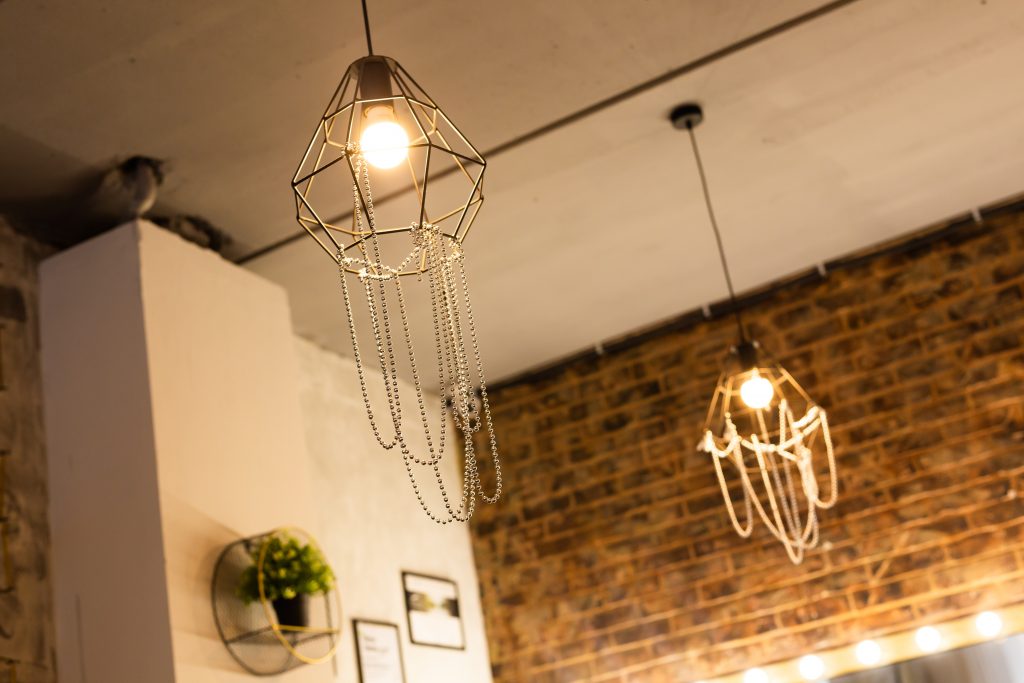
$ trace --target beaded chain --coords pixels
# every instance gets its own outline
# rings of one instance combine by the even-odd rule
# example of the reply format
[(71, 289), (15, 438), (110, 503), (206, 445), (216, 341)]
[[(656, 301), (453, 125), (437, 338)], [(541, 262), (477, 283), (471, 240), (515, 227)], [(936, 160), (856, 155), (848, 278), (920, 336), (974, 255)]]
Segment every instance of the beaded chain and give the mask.
[[(837, 475), (832, 442), (825, 410), (812, 404), (802, 418), (796, 419), (787, 401), (783, 398), (778, 405), (778, 443), (774, 443), (762, 416), (758, 410), (758, 430), (745, 437), (740, 435), (730, 413), (725, 412), (725, 428), (721, 438), (716, 437), (710, 429), (706, 430), (700, 449), (712, 455), (718, 479), (732, 524), (741, 537), (749, 537), (753, 531), (753, 509), (777, 539), (782, 542), (791, 561), (800, 565), (806, 550), (816, 547), (820, 539), (818, 510), (831, 508), (837, 499)], [(829, 494), (826, 500), (821, 497), (813, 462), (813, 450), (807, 445), (820, 430), (829, 471)], [(739, 521), (722, 466), (723, 460), (732, 463), (738, 472), (742, 487), (745, 523)], [(745, 453), (752, 455), (756, 460), (760, 477), (751, 476), (745, 460)], [(754, 482), (759, 480), (770, 511), (762, 503)], [(799, 478), (803, 504), (797, 495), (793, 468)]]
[[(359, 183), (353, 183), (355, 234), (367, 236), (358, 246), (364, 258), (349, 257), (342, 248), (336, 255), (353, 353), (365, 408), (374, 437), (384, 450), (399, 449), (419, 505), (431, 520), (443, 525), (454, 521), (467, 522), (474, 514), (477, 496), (487, 503), (498, 502), (502, 489), (502, 473), (461, 247), (456, 241), (443, 234), (437, 225), (412, 223), (413, 249), (397, 267), (386, 266), (382, 261), (367, 165), (361, 154), (353, 154), (355, 177), (362, 182), (362, 199)], [(422, 262), (421, 272), (426, 274), (429, 287), (442, 417), (435, 441), (428, 416), (427, 399), (418, 370), (401, 274), (408, 265)], [(353, 288), (348, 280), (355, 271), (369, 309), (377, 362), (384, 384), (393, 436), (385, 437), (372, 406), (353, 311)], [(414, 456), (403, 433), (397, 346), (403, 344), (408, 358), (428, 457)], [(448, 414), (463, 437), (464, 456), (461, 501), (454, 506), (440, 468), (446, 445), (446, 423)], [(493, 495), (485, 493), (479, 472), (474, 437), (485, 423), (496, 483)], [(442, 514), (432, 510), (422, 494), (414, 465), (430, 469), (446, 509)], [(389, 314), (387, 289), (393, 287), (400, 314), (400, 332)], [(472, 354), (466, 351), (467, 332)]]

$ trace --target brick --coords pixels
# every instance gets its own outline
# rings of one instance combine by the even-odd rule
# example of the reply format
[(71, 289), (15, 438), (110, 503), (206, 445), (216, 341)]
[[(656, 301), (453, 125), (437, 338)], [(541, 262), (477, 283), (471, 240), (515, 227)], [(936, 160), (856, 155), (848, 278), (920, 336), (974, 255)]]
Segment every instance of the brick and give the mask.
[(627, 604), (600, 612), (594, 615), (589, 618), (589, 627), (595, 630), (600, 630), (634, 619), (639, 616), (639, 611), (633, 604)]
[(591, 676), (591, 667), (589, 663), (584, 662), (545, 671), (536, 671), (532, 672), (530, 680), (540, 683), (575, 683), (579, 681), (588, 681)]
[[(41, 410), (42, 379), (40, 374), (37, 266), (52, 251), (17, 233), (0, 216), (0, 347), (4, 386), (0, 388), (0, 449), (3, 453), (3, 474), (0, 478), (0, 513), (5, 516), (3, 545), (0, 549), (0, 564), (10, 572), (13, 585), (0, 585), (0, 678), (10, 673), (11, 679), (31, 683), (53, 683), (56, 679), (53, 658), (55, 642), (50, 561), (50, 533), (48, 521), (47, 466)], [(17, 670), (8, 672), (5, 657), (24, 663)], [(5, 584), (4, 570), (0, 568), (0, 584)]]
[(617, 631), (612, 634), (612, 638), (615, 643), (620, 644), (642, 642), (648, 641), (658, 636), (664, 635), (669, 632), (669, 621), (665, 619), (658, 620), (639, 624)]
[(777, 620), (783, 628), (804, 625), (815, 621), (819, 621), (842, 615), (850, 609), (849, 601), (844, 597), (835, 597), (816, 600), (788, 610), (779, 610), (776, 615)]
[(600, 671), (616, 670), (622, 669), (644, 663), (651, 659), (650, 649), (646, 646), (640, 646), (627, 649), (612, 651), (607, 651), (599, 653), (595, 661), (595, 668)]
[(956, 566), (934, 572), (931, 577), (937, 587), (946, 589), (982, 580), (991, 580), (1001, 575), (1011, 573), (1018, 569), (1014, 553), (1004, 553), (999, 555), (979, 558), (972, 558)]
[(855, 609), (861, 610), (891, 603), (896, 603), (915, 596), (927, 595), (933, 591), (933, 584), (925, 573), (920, 575), (885, 582), (862, 589), (855, 590), (850, 595)]
[(21, 290), (17, 287), (5, 285), (0, 285), (0, 318), (22, 323), (26, 321), (27, 317), (25, 298)]

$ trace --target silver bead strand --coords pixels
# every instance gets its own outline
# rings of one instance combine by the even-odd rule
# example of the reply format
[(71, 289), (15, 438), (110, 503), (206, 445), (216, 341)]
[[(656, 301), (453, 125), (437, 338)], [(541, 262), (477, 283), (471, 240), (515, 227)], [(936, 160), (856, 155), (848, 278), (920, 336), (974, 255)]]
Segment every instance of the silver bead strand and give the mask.
[[(429, 518), (440, 525), (469, 520), (475, 512), (477, 495), (489, 504), (497, 501), (502, 491), (502, 476), (495, 435), (461, 249), (456, 241), (442, 234), (438, 226), (425, 222), (412, 225), (413, 248), (396, 269), (383, 264), (368, 168), (364, 158), (356, 149), (347, 151), (353, 156), (353, 219), (360, 257), (347, 257), (343, 248), (336, 255), (361, 393), (375, 439), (385, 450), (399, 449), (417, 501)], [(413, 262), (427, 277), (437, 358), (442, 421), (434, 439), (413, 341), (405, 292), (401, 283), (401, 275)], [(385, 439), (374, 414), (356, 328), (352, 294), (347, 277), (354, 270), (362, 283), (394, 433), (391, 440)], [(412, 454), (403, 431), (397, 344), (405, 342), (427, 451), (425, 458)], [(448, 445), (446, 423), (448, 414), (462, 434), (464, 446), (462, 496), (457, 505), (452, 501), (441, 470), (441, 460)], [(474, 434), (480, 431), (486, 421), (488, 441), (495, 470), (495, 495), (485, 495), (478, 467)], [(446, 509), (436, 514), (424, 497), (414, 466), (429, 467)], [(401, 323), (401, 334), (392, 329), (388, 300), (388, 282), (393, 282)], [(479, 380), (479, 409), (473, 380)], [(468, 352), (467, 342), (472, 343), (472, 358)]]

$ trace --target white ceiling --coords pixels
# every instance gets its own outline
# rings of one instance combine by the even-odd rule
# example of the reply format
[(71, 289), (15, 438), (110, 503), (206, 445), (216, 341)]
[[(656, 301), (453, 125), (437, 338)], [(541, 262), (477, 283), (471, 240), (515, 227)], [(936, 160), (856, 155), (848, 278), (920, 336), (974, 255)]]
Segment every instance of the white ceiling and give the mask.
[[(666, 124), (667, 111), (684, 100), (702, 101), (708, 118), (698, 133), (737, 287), (741, 290), (1024, 190), (1024, 4), (1019, 0), (859, 0), (488, 159), (487, 202), (465, 247), (483, 348), (492, 379), (508, 376), (722, 297), (724, 288), (686, 137)], [(59, 187), (87, 168), (105, 166), (114, 156), (141, 153), (170, 159), (173, 171), (161, 194), (163, 209), (203, 215), (235, 236), (237, 257), (296, 231), (288, 182), (324, 104), (347, 63), (363, 53), (361, 28), (355, 0), (302, 2), (49, 3), (9, 0), (0, 5), (0, 201)], [(483, 151), (826, 3), (792, 0), (769, 3), (687, 0), (485, 3), (451, 0), (410, 3), (370, 0), (376, 49), (399, 59)], [(348, 347), (335, 270), (313, 241), (301, 239), (246, 264), (289, 289), (298, 331), (343, 353)], [(414, 312), (414, 323), (429, 324), (429, 317)]]

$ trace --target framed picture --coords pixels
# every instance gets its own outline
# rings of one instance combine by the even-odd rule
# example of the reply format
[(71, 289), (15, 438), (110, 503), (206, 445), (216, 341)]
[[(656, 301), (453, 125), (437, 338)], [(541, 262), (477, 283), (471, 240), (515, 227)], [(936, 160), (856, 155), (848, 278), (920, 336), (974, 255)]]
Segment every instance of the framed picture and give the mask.
[(463, 650), (465, 645), (457, 585), (452, 580), (410, 572), (402, 572), (410, 641), (415, 644)]
[(396, 624), (371, 620), (353, 619), (353, 629), (360, 683), (405, 683), (404, 666), (401, 653), (399, 630)]

